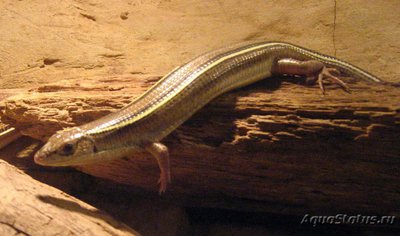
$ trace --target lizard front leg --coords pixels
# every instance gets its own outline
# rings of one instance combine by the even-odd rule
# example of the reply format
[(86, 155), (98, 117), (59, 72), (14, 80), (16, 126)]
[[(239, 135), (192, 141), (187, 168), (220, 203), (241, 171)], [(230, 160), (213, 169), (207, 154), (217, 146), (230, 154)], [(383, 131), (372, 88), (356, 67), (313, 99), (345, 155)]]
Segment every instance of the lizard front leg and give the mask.
[(325, 94), (324, 79), (330, 79), (333, 83), (337, 84), (342, 87), (343, 90), (350, 93), (350, 90), (346, 84), (334, 74), (341, 74), (337, 69), (328, 67), (323, 63), (319, 61), (315, 60), (311, 60), (303, 61), (298, 60), (289, 58), (285, 58), (277, 60), (272, 69), (273, 73), (277, 75), (294, 75), (307, 76), (307, 83), (313, 83), (318, 82), (320, 88), (323, 94)]
[(159, 192), (160, 194), (164, 193), (167, 187), (167, 184), (171, 182), (170, 169), (169, 153), (168, 149), (164, 144), (160, 143), (152, 143), (145, 146), (145, 150), (146, 150), (155, 157), (158, 163), (160, 170), (160, 176), (159, 181), (160, 187)]

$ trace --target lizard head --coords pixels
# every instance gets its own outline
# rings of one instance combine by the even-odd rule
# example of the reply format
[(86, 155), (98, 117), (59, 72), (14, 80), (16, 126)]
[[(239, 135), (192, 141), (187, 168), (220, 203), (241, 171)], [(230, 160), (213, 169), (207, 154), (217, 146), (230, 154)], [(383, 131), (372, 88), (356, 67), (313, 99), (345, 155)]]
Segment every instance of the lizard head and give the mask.
[(70, 128), (59, 131), (55, 134), (49, 138), (48, 142), (36, 153), (34, 157), (34, 161), (38, 164), (48, 166), (66, 166), (73, 165), (77, 163), (81, 164), (89, 161), (97, 151), (94, 140), (87, 136), (82, 131), (79, 127), (73, 127), (75, 128)]

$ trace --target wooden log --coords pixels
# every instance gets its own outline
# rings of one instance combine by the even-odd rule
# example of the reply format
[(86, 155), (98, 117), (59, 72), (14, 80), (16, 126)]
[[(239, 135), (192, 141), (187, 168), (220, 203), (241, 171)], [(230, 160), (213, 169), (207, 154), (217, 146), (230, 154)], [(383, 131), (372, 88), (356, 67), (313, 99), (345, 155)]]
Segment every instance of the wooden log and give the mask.
[[(172, 182), (166, 194), (184, 193), (190, 199), (199, 199), (199, 204), (206, 202), (211, 203), (218, 199), (218, 207), (296, 214), (301, 214), (305, 212), (398, 214), (400, 193), (400, 141), (398, 137), (400, 130), (400, 101), (398, 87), (361, 82), (350, 78), (346, 80), (353, 92), (349, 95), (333, 85), (328, 85), (328, 93), (323, 97), (317, 87), (305, 87), (298, 78), (287, 79), (271, 78), (267, 80), (221, 96), (201, 110), (164, 140), (170, 149), (172, 165)], [(20, 129), (24, 134), (43, 141), (58, 129), (85, 123), (121, 108), (152, 85), (161, 76), (143, 75), (127, 75), (107, 78), (88, 78), (84, 82), (69, 80), (31, 90), (31, 94), (26, 94), (8, 99), (2, 106), (4, 121)], [(78, 167), (81, 171), (103, 178), (156, 191), (159, 172), (155, 159), (145, 152), (130, 157), (110, 162)]]
[(140, 235), (127, 226), (115, 220), (110, 216), (87, 204), (56, 189), (33, 179), (21, 171), (0, 159), (0, 235), (105, 235)]

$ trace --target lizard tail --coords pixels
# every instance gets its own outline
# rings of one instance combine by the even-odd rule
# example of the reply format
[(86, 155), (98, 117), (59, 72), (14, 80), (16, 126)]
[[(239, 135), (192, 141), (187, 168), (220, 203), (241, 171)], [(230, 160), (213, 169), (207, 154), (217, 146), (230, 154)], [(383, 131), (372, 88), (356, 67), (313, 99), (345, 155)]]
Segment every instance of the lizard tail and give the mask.
[(376, 76), (354, 65), (334, 57), (313, 51), (299, 46), (290, 44), (293, 50), (298, 52), (308, 58), (317, 60), (323, 62), (325, 65), (333, 67), (337, 69), (341, 72), (349, 76), (359, 79), (373, 82), (378, 83), (386, 83)]

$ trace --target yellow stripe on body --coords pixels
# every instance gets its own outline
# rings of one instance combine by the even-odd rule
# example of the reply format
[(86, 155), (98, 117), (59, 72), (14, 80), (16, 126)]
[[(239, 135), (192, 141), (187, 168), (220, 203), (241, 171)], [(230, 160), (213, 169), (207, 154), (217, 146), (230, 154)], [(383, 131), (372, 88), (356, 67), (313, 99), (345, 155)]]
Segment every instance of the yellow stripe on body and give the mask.
[[(142, 113), (137, 116), (135, 116), (131, 119), (128, 119), (118, 123), (104, 127), (96, 128), (88, 132), (88, 134), (96, 134), (110, 131), (118, 129), (129, 125), (151, 114), (160, 108), (173, 98), (183, 91), (187, 85), (191, 83), (195, 79), (205, 73), (211, 68), (227, 60), (235, 57), (249, 52), (255, 50), (265, 47), (267, 44), (272, 46), (274, 44), (279, 45), (282, 43), (267, 43), (251, 47), (246, 49), (223, 57), (217, 60), (206, 67), (202, 70), (195, 74), (189, 75), (193, 78), (191, 80), (187, 80), (185, 85), (175, 92), (168, 95), (168, 97), (161, 102)], [(176, 71), (176, 69), (161, 79), (154, 85), (147, 91), (149, 91), (160, 84), (163, 83), (166, 78)], [(130, 103), (128, 106), (141, 99), (149, 93), (145, 91), (145, 93)]]

